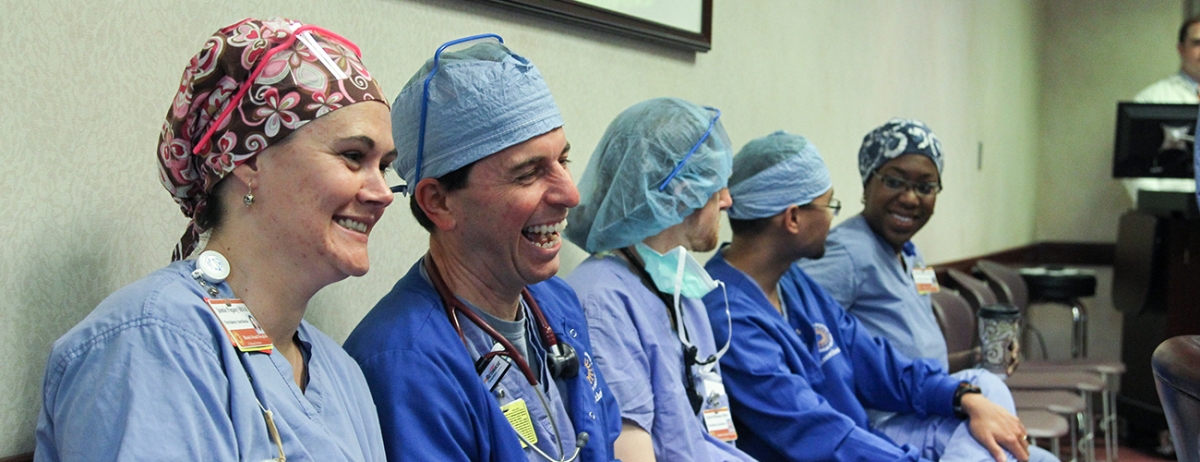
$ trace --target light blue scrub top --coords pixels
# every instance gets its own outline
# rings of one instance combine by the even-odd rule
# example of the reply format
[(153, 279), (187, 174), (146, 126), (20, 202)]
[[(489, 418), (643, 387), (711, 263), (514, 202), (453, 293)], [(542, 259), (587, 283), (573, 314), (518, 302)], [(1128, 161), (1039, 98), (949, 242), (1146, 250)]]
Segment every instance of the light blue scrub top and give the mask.
[[(37, 427), (35, 460), (46, 462), (64, 460), (180, 460), (261, 461), (279, 456), (255, 397), (273, 413), (288, 461), (384, 461), (385, 456), (376, 409), (363, 375), (354, 361), (331, 339), (303, 320), (296, 332), (307, 360), (309, 381), (304, 392), (295, 384), (292, 366), (281, 354), (241, 353), (231, 343), (218, 320), (203, 300), (206, 295), (190, 275), (195, 262), (180, 260), (110, 295), (89, 315), (54, 344), (43, 381), (43, 404)], [(226, 284), (218, 284), (221, 299), (232, 296)]]
[(831, 230), (826, 242), (826, 254), (819, 260), (801, 260), (797, 264), (874, 335), (886, 338), (893, 347), (908, 357), (935, 360), (948, 371), (947, 350), (944, 337), (933, 313), (930, 296), (918, 294), (911, 275), (911, 268), (925, 266), (923, 257), (910, 242), (901, 253), (904, 263), (899, 261), (893, 248), (881, 237), (872, 231), (861, 214), (847, 220)]
[[(717, 439), (707, 432), (700, 417), (694, 412), (683, 384), (683, 350), (663, 302), (618, 255), (592, 256), (583, 262), (565, 279), (578, 294), (588, 323), (596, 360), (620, 406), (622, 418), (631, 421), (651, 434), (657, 461), (741, 461), (754, 459), (732, 446)], [(692, 343), (698, 347), (700, 360), (705, 360), (725, 344), (726, 336), (714, 342), (708, 313), (701, 301), (684, 297), (681, 301), (684, 323)], [(696, 390), (703, 396), (707, 395), (701, 374), (719, 380), (719, 365), (715, 362), (708, 366), (693, 366)], [(727, 393), (704, 401), (702, 410), (729, 406)], [(728, 320), (723, 311), (711, 321), (726, 324)]]

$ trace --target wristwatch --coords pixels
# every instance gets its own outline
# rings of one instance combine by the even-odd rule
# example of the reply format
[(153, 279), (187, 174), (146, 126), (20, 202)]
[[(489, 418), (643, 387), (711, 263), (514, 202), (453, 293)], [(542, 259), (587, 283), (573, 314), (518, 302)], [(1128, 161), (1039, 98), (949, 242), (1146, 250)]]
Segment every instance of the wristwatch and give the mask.
[(970, 393), (981, 394), (982, 392), (980, 388), (965, 381), (959, 384), (955, 392), (952, 403), (952, 408), (955, 416), (964, 420), (968, 419), (969, 415), (962, 409), (962, 400), (963, 396)]

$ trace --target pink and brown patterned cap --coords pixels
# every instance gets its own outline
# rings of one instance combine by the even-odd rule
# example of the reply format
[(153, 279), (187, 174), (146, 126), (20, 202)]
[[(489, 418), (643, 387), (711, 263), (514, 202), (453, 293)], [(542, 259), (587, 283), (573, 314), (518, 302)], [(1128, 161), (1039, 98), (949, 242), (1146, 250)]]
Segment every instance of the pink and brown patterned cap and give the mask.
[(361, 61), (358, 46), (340, 36), (319, 27), (279, 18), (265, 20), (246, 19), (218, 30), (186, 67), (160, 135), (158, 154), (161, 182), (192, 221), (173, 254), (173, 261), (185, 258), (194, 248), (202, 229), (194, 219), (205, 210), (214, 186), (237, 166), (283, 139), (308, 122), (332, 111), (358, 102), (372, 100), (387, 104), (380, 88)]

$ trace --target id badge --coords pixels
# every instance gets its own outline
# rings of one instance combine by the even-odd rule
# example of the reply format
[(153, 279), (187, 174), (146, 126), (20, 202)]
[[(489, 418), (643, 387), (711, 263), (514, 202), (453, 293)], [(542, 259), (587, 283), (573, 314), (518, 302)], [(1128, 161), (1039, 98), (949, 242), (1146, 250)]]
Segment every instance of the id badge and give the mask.
[(515, 430), (525, 441), (521, 441), (522, 448), (526, 447), (525, 440), (532, 444), (536, 444), (538, 440), (528, 409), (525, 403), (524, 399), (518, 399), (507, 404), (501, 406), (501, 410), (505, 417)]
[[(489, 357), (485, 355), (479, 359), (476, 367), (481, 379), (490, 392), (494, 392), (500, 382), (512, 366), (512, 362), (507, 356), (497, 354)], [(496, 343), (491, 350), (492, 353), (501, 352), (505, 350), (502, 344)]]
[(912, 276), (917, 290), (920, 295), (926, 295), (939, 292), (940, 286), (937, 280), (935, 272), (931, 267), (914, 267), (912, 270)]
[(273, 347), (272, 341), (259, 324), (241, 299), (211, 299), (205, 298), (205, 302), (217, 317), (228, 337), (235, 347), (244, 352), (260, 351), (270, 354)]
[(705, 395), (705, 405), (702, 414), (706, 429), (710, 435), (724, 442), (736, 441), (738, 437), (732, 418), (731, 411), (724, 402), (725, 390), (720, 376), (714, 372), (703, 372), (699, 375), (703, 381)]

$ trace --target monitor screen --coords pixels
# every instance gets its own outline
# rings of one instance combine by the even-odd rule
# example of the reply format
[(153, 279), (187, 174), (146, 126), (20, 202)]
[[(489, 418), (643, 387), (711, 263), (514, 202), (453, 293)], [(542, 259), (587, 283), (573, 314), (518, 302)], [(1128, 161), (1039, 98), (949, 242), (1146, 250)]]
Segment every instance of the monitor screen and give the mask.
[(1148, 104), (1120, 102), (1117, 109), (1117, 120), (1112, 173), (1114, 178), (1137, 178), (1144, 177), (1167, 178), (1194, 178), (1193, 153), (1195, 130), (1199, 105), (1193, 104)]

